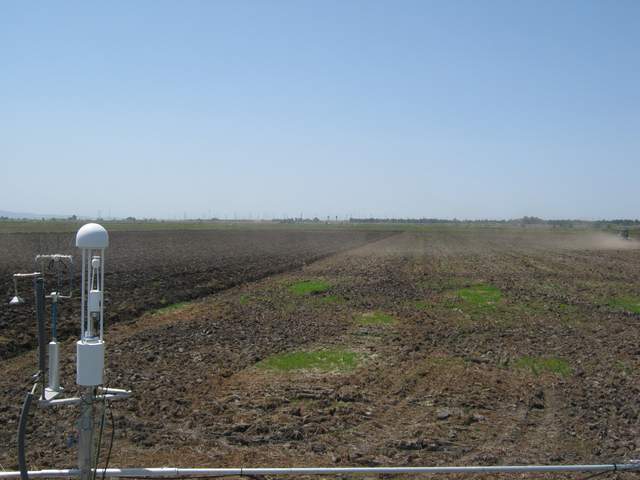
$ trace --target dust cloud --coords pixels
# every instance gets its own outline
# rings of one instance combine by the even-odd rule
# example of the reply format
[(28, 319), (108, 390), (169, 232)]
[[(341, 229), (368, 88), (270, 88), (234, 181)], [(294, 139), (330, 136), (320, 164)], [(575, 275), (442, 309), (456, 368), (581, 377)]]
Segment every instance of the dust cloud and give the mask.
[(590, 230), (578, 230), (574, 231), (543, 229), (465, 228), (453, 227), (419, 231), (404, 231), (347, 252), (349, 256), (432, 256), (439, 257), (448, 256), (498, 254), (508, 252), (515, 253), (519, 252), (523, 253), (569, 251), (635, 250), (640, 249), (640, 241), (633, 239), (626, 240), (614, 233)]

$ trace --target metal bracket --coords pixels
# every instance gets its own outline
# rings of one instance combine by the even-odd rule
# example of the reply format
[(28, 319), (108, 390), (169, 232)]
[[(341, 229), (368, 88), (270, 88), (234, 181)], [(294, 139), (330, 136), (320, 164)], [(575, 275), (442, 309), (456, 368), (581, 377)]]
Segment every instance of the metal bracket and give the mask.
[[(93, 398), (97, 401), (111, 401), (127, 399), (132, 395), (132, 391), (120, 389), (98, 387), (99, 394)], [(66, 405), (75, 405), (81, 403), (82, 399), (78, 397), (59, 398), (55, 398), (57, 395), (50, 398), (46, 398), (46, 393), (44, 398), (41, 397), (38, 403), (39, 407), (48, 407)]]
[(40, 400), (38, 401), (50, 401), (54, 399), (60, 395), (63, 391), (64, 389), (60, 386), (58, 390), (55, 390), (49, 387), (46, 387)]

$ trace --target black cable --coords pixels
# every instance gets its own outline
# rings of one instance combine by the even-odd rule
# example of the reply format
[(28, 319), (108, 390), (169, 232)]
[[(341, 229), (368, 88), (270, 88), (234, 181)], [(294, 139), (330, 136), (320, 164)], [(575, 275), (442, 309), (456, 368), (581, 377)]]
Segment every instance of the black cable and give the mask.
[(111, 455), (113, 445), (114, 441), (116, 426), (114, 418), (113, 411), (111, 406), (111, 402), (107, 401), (107, 405), (109, 410), (112, 429), (109, 447), (102, 476), (102, 480), (105, 480), (106, 472), (107, 471)]
[(18, 461), (21, 480), (29, 480), (28, 470), (26, 462), (26, 452), (25, 439), (27, 422), (29, 413), (35, 392), (38, 384), (36, 382), (30, 391), (26, 395), (20, 414), (18, 432)]
[(103, 399), (104, 397), (102, 408), (102, 416), (100, 424), (100, 428), (98, 436), (98, 446), (97, 446), (93, 472), (93, 480), (96, 480), (98, 465), (99, 461), (103, 435), (105, 419), (106, 409), (106, 396), (105, 398), (106, 393), (103, 393)]
[(618, 469), (616, 468), (614, 468), (614, 469), (602, 471), (582, 478), (577, 480), (588, 480), (605, 474), (614, 472)]
[(626, 468), (623, 470), (618, 468), (618, 464), (613, 463), (613, 467), (611, 470), (607, 470), (590, 475), (577, 480), (587, 480), (603, 475), (607, 473), (626, 472), (634, 472), (638, 473), (640, 469), (640, 465), (639, 463), (637, 469), (634, 465), (634, 468)]

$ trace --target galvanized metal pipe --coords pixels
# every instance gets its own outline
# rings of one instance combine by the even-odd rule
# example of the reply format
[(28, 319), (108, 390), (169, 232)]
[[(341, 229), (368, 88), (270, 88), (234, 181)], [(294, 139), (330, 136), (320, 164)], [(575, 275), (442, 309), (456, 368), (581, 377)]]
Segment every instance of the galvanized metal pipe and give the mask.
[(92, 459), (93, 461), (94, 423), (94, 387), (85, 387), (80, 402), (81, 414), (78, 423), (79, 436), (78, 449), (78, 474), (74, 476), (78, 476), (83, 480), (91, 480), (93, 472)]
[[(39, 400), (38, 405), (41, 407), (49, 407), (67, 405), (74, 405), (79, 404), (83, 401), (82, 398), (76, 397), (70, 397), (68, 398), (58, 398), (50, 400)], [(124, 399), (129, 398), (130, 394), (113, 394), (109, 393), (107, 394), (94, 395), (93, 400), (96, 402), (121, 400)]]
[(46, 357), (46, 345), (47, 343), (45, 337), (45, 303), (44, 278), (38, 277), (35, 281), (35, 291), (36, 313), (37, 322), (38, 344), (38, 365), (42, 390), (42, 395), (44, 395), (45, 387)]
[[(147, 468), (122, 468), (96, 469), (96, 475), (112, 478), (135, 477), (155, 478), (170, 477), (200, 477), (280, 475), (318, 475), (409, 474), (421, 474), (425, 475), (442, 474), (537, 473), (601, 472), (610, 471), (640, 471), (640, 463), (625, 463), (623, 464), (546, 465), (484, 466), (451, 466), (429, 467), (335, 467), (251, 468), (191, 468), (169, 467)], [(76, 477), (80, 476), (80, 469), (63, 469), (61, 470), (42, 470), (29, 472), (29, 478), (47, 478)], [(19, 478), (20, 472), (12, 471), (0, 472), (0, 480)]]

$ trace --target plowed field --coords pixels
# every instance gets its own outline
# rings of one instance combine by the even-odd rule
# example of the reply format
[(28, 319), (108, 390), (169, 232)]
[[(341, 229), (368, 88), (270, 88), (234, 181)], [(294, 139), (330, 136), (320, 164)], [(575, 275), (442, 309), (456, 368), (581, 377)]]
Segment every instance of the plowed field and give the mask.
[[(330, 254), (352, 248), (382, 237), (388, 233), (328, 229), (320, 231), (241, 228), (237, 230), (184, 230), (121, 232), (110, 232), (110, 247), (106, 250), (107, 321), (112, 324), (124, 321), (132, 321), (146, 311), (205, 296), (232, 286), (296, 268)], [(0, 360), (37, 346), (33, 325), (34, 311), (32, 287), (28, 281), (21, 283), (21, 295), (31, 301), (20, 308), (9, 308), (7, 303), (13, 295), (12, 273), (33, 271), (35, 255), (41, 253), (59, 253), (75, 255), (77, 275), (74, 284), (79, 285), (80, 261), (74, 233), (14, 233), (0, 235), (0, 291), (4, 294), (0, 307)], [(79, 323), (73, 315), (79, 312), (76, 289), (76, 302), (61, 302), (61, 317), (59, 333), (61, 339), (77, 335)]]
[[(135, 322), (121, 322), (107, 331), (107, 374), (109, 386), (134, 389), (133, 399), (113, 403), (115, 435), (110, 466), (317, 466), (569, 463), (607, 463), (640, 458), (640, 244), (599, 232), (570, 232), (545, 230), (440, 228), (394, 234), (323, 258), (298, 269), (243, 283), (174, 309), (139, 315)], [(31, 422), (28, 457), (32, 468), (75, 466), (75, 407), (61, 407), (53, 411), (35, 410)], [(2, 362), (0, 382), (0, 465), (16, 469), (15, 435), (19, 407), (35, 363), (35, 352), (29, 351)], [(64, 342), (64, 380), (74, 394), (73, 343)], [(109, 443), (112, 427), (107, 413), (103, 445)], [(216, 270), (211, 270), (207, 281), (217, 283)], [(104, 465), (107, 447), (103, 447), (100, 465)]]

